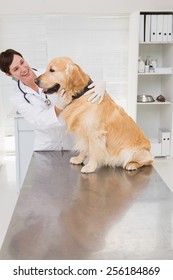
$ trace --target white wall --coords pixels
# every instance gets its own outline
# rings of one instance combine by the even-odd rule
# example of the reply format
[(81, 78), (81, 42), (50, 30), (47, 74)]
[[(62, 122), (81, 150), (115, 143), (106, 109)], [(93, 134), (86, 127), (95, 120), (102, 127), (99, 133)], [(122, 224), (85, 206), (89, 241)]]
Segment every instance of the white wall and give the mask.
[(0, 14), (25, 14), (30, 13), (28, 14), (57, 13), (128, 13), (132, 12), (136, 10), (169, 10), (173, 9), (173, 0), (122, 0), (118, 1), (114, 0), (58, 0), (16, 0), (12, 1), (0, 0)]

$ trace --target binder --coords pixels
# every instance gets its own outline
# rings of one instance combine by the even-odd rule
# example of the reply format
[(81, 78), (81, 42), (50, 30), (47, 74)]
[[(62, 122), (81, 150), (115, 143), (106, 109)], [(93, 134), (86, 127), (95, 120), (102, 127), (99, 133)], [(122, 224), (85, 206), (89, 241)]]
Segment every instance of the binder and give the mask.
[(139, 42), (144, 42), (144, 15), (141, 14), (140, 17), (140, 22), (139, 37)]
[(159, 129), (159, 139), (161, 142), (161, 156), (169, 156), (170, 154), (170, 131), (166, 129)]
[(163, 41), (167, 41), (168, 39), (168, 33), (167, 35), (168, 29), (168, 15), (164, 14), (163, 17)]
[(157, 14), (157, 41), (161, 42), (162, 40), (163, 42), (163, 14), (159, 14), (158, 16)]
[(152, 14), (151, 17), (151, 41), (153, 42), (157, 41), (157, 15), (156, 14)]
[(173, 16), (171, 15), (167, 15), (167, 20), (168, 18), (167, 23), (168, 23), (167, 28), (167, 41), (172, 41), (173, 39), (173, 33), (172, 35), (173, 31)]
[(147, 13), (145, 20), (145, 42), (150, 42), (151, 40), (151, 15), (150, 14), (148, 15)]

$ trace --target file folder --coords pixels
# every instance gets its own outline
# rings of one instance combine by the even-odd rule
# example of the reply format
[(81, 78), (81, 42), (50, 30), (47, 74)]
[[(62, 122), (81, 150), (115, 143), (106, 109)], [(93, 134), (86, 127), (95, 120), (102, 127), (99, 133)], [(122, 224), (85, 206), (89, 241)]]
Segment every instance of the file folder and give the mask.
[(168, 33), (168, 15), (164, 14), (163, 17), (163, 41), (168, 41), (168, 36), (167, 31)]
[(156, 42), (157, 40), (157, 15), (156, 14), (152, 14), (151, 17), (151, 40), (152, 42)]
[(139, 42), (144, 42), (144, 15), (141, 14), (140, 17), (140, 23), (139, 38)]
[(161, 42), (162, 40), (163, 42), (163, 16), (164, 15), (161, 14), (157, 15), (157, 41)]
[(173, 33), (172, 35), (173, 29), (173, 15), (167, 15), (167, 20), (168, 18), (167, 23), (168, 21), (167, 29), (168, 27), (167, 32), (167, 39), (168, 41), (172, 41), (173, 39)]
[(146, 15), (145, 22), (145, 42), (150, 42), (151, 40), (151, 15)]

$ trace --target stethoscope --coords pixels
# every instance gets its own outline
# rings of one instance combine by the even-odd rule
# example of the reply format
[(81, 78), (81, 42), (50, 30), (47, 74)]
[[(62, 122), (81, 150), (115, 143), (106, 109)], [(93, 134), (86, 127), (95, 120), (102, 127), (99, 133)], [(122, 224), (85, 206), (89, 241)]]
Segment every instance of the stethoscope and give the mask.
[[(30, 102), (26, 96), (28, 93), (22, 90), (21, 86), (20, 85), (20, 80), (17, 80), (19, 90), (23, 93), (24, 98), (29, 104)], [(51, 105), (51, 101), (50, 100), (45, 93), (45, 97), (46, 99), (44, 101), (48, 106)], [(32, 68), (33, 70), (38, 71), (36, 69)]]

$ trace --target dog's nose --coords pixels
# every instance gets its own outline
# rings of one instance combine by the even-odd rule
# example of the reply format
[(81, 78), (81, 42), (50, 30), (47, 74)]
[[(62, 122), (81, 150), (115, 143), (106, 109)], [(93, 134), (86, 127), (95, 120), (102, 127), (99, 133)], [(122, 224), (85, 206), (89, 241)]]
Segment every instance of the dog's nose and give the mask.
[(38, 78), (35, 79), (35, 84), (39, 86), (40, 82)]

